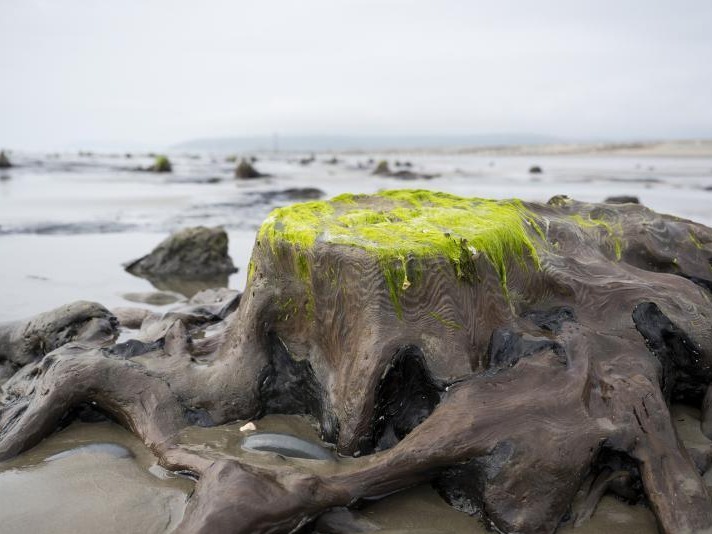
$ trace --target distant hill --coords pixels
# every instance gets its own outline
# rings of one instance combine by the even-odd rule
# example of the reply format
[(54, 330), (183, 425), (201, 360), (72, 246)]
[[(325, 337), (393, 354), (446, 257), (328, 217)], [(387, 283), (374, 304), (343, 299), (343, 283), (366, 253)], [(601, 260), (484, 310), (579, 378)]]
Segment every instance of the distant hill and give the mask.
[(491, 135), (418, 135), (348, 136), (342, 135), (276, 136), (232, 137), (200, 138), (179, 143), (170, 148), (178, 150), (191, 150), (225, 152), (263, 151), (282, 151), (286, 152), (303, 151), (325, 151), (429, 149), (467, 147), (537, 145), (561, 143), (561, 139), (550, 136), (531, 134), (495, 134)]

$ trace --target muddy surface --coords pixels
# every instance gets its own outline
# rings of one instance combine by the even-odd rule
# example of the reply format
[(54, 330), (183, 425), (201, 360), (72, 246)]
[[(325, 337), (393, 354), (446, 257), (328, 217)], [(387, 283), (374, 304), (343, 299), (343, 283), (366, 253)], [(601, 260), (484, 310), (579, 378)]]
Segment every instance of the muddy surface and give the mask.
[(32, 449), (15, 458), (0, 465), (0, 531), (4, 534), (16, 533), (57, 534), (62, 533), (93, 534), (160, 533), (172, 531), (182, 518), (188, 495), (194, 484), (184, 478), (176, 477), (156, 466), (156, 459), (137, 438), (117, 425), (110, 423), (81, 423), (77, 422), (49, 437)]

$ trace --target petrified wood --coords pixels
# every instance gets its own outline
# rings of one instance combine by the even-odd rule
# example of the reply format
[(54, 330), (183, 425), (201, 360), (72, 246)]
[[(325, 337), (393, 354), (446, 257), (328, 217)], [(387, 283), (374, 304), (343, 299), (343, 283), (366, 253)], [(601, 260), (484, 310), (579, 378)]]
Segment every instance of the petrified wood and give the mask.
[[(257, 235), (243, 298), (222, 294), (214, 303), (196, 302), (161, 317), (129, 308), (115, 312), (124, 326), (141, 326), (134, 340), (124, 343), (70, 342), (25, 365), (5, 384), (0, 422), (0, 458), (8, 458), (32, 446), (85, 405), (103, 411), (141, 437), (167, 468), (190, 473), (198, 480), (179, 531), (184, 532), (310, 532), (320, 513), (430, 481), (449, 503), (504, 532), (553, 533), (563, 520), (586, 521), (606, 491), (632, 502), (645, 500), (665, 533), (703, 532), (712, 530), (712, 502), (700, 475), (710, 455), (696, 453), (697, 466), (676, 435), (668, 409), (672, 400), (702, 407), (704, 433), (712, 438), (712, 328), (712, 270), (712, 230), (690, 221), (658, 214), (640, 205), (585, 204), (557, 196), (547, 204), (469, 199), (421, 191), (390, 191), (371, 196), (351, 195), (274, 210)], [(236, 458), (213, 458), (180, 446), (177, 434), (188, 425), (218, 425), (269, 413), (306, 413), (319, 420), (324, 441), (336, 444), (342, 463), (340, 470), (311, 470), (285, 465), (255, 465)]]

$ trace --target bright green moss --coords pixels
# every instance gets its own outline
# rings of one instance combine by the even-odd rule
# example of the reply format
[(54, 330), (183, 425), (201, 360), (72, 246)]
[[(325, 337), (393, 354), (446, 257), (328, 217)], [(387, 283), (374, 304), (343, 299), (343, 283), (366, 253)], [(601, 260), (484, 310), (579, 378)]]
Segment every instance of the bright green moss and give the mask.
[(248, 264), (247, 281), (251, 281), (254, 275), (255, 271), (255, 267), (254, 263), (251, 259)]
[(400, 297), (419, 277), (420, 261), (425, 258), (443, 257), (449, 259), (458, 277), (473, 283), (476, 278), (475, 261), (482, 255), (492, 264), (500, 278), (503, 289), (507, 291), (507, 262), (512, 257), (524, 264), (524, 257), (530, 257), (538, 269), (539, 260), (532, 236), (543, 235), (534, 215), (517, 200), (496, 201), (476, 198), (468, 198), (422, 190), (394, 190), (371, 195), (341, 195), (331, 200), (302, 203), (274, 210), (260, 229), (259, 238), (269, 243), (275, 251), (277, 242), (287, 242), (306, 252), (319, 241), (360, 248), (374, 255), (378, 260), (397, 313), (401, 316)]
[(297, 245), (305, 249), (312, 248), (320, 229), (334, 212), (334, 208), (331, 203), (323, 201), (314, 201), (291, 205), (287, 207), (274, 210), (263, 224), (259, 232), (259, 239), (265, 239), (273, 244), (278, 241), (286, 241)]
[(297, 271), (301, 279), (305, 281), (309, 280), (310, 276), (310, 268), (308, 260), (306, 256), (303, 252), (299, 252), (296, 257), (297, 257)]
[(160, 155), (155, 158), (154, 166), (153, 164), (152, 170), (155, 172), (171, 172), (172, 168), (171, 164), (169, 160), (166, 156)]

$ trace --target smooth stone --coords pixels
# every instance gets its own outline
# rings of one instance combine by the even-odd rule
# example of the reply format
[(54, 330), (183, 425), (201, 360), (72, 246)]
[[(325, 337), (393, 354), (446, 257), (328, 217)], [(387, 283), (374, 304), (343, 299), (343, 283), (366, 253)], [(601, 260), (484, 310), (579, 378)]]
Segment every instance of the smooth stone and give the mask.
[(274, 452), (287, 457), (305, 459), (334, 461), (334, 457), (330, 451), (319, 445), (305, 440), (292, 435), (280, 433), (256, 433), (245, 438), (242, 443), (242, 448), (248, 450), (266, 452)]
[(45, 461), (50, 462), (67, 458), (80, 454), (105, 454), (115, 458), (133, 458), (134, 454), (127, 448), (121, 445), (113, 443), (91, 443), (55, 454), (46, 458)]

